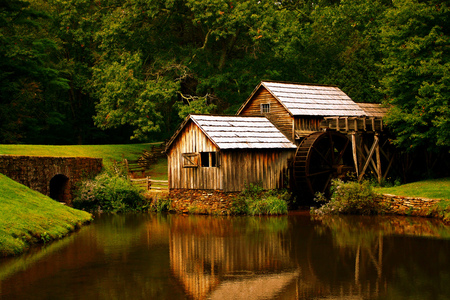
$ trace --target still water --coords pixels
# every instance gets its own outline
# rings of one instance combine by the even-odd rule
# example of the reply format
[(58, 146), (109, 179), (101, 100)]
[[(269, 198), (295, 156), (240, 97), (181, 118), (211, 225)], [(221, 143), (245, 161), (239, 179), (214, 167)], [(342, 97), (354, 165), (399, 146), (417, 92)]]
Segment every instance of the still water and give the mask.
[(63, 240), (47, 245), (16, 258), (0, 259), (0, 299), (253, 299), (450, 299), (450, 227), (429, 219), (394, 217), (328, 217), (314, 220), (306, 211), (279, 217), (226, 217), (138, 214), (100, 216), (90, 225)]

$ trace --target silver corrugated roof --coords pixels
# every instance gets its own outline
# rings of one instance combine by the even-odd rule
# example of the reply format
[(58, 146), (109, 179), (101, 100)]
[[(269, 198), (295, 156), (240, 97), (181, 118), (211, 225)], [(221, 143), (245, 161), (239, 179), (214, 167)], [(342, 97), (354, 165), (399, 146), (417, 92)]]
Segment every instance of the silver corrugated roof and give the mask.
[(337, 87), (331, 86), (321, 86), (300, 84), (273, 82), (264, 82), (260, 83), (284, 105), (289, 112), (293, 115), (326, 116), (366, 116), (365, 111), (347, 95)]
[(190, 119), (197, 124), (202, 131), (221, 149), (267, 149), (274, 148), (294, 149), (297, 147), (292, 143), (265, 117), (222, 116), (200, 115), (191, 115)]

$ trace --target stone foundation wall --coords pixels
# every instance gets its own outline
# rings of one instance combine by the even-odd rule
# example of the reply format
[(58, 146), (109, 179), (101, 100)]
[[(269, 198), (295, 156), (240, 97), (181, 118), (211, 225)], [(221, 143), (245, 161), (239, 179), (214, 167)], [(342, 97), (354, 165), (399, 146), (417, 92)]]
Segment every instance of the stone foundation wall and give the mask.
[[(179, 213), (199, 213), (225, 215), (229, 213), (233, 199), (238, 196), (239, 192), (228, 192), (228, 193), (216, 190), (200, 190), (178, 189), (171, 189), (169, 192), (169, 196), (172, 201), (172, 208)], [(430, 207), (431, 208), (441, 200), (438, 199), (432, 199), (412, 197), (408, 197), (385, 194), (380, 202), (385, 205), (392, 214), (419, 216), (429, 216)]]
[(169, 192), (169, 196), (172, 201), (172, 208), (176, 211), (180, 213), (214, 214), (221, 215), (225, 215), (230, 212), (232, 201), (240, 192), (225, 192), (218, 190), (200, 190), (178, 189), (171, 189)]
[(103, 167), (101, 158), (77, 157), (62, 157), (32, 156), (0, 155), (0, 173), (1, 173), (26, 186), (45, 195), (50, 196), (50, 181), (57, 175), (63, 175), (69, 179), (66, 184), (67, 190), (62, 191), (65, 203), (70, 204), (73, 197), (73, 192), (77, 183), (88, 176), (100, 173)]
[(440, 201), (439, 199), (432, 199), (413, 197), (395, 196), (397, 195), (384, 194), (382, 200), (380, 201), (383, 205), (384, 203), (392, 213), (402, 215), (425, 216), (429, 215), (430, 208)]

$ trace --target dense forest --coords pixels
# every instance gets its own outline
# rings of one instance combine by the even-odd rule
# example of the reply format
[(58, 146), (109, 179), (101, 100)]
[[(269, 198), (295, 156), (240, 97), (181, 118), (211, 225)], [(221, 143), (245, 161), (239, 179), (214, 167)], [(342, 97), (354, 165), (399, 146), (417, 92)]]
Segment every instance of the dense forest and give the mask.
[(336, 85), (357, 102), (377, 102), (392, 107), (386, 121), (393, 134), (393, 141), (404, 149), (425, 148), (447, 152), (450, 146), (450, 12), (447, 2), (432, 0), (277, 0), (28, 0), (0, 0), (0, 143), (68, 144), (123, 143), (134, 141), (159, 141), (170, 137), (183, 118), (190, 113), (235, 113), (261, 80), (273, 80)]

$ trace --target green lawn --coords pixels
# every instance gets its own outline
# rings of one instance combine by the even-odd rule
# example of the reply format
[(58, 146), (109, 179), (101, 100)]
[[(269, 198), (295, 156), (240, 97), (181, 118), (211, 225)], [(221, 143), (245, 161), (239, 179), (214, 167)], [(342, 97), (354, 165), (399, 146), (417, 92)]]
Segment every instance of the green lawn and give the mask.
[(403, 185), (395, 187), (383, 188), (377, 188), (376, 191), (380, 193), (386, 194), (390, 194), (402, 196), (415, 197), (422, 197), (434, 199), (443, 199), (450, 200), (450, 177), (448, 178), (444, 178), (427, 180), (416, 182), (410, 183)]
[(83, 224), (92, 220), (92, 216), (87, 212), (76, 210), (61, 204), (8, 178), (4, 175), (0, 173), (0, 256), (4, 256), (22, 253), (29, 245), (39, 242), (46, 242), (63, 237)]
[(0, 145), (0, 154), (22, 155), (39, 156), (54, 156), (77, 157), (92, 157), (103, 158), (103, 162), (106, 166), (110, 165), (113, 160), (120, 161), (124, 158), (131, 160), (135, 160), (139, 157), (143, 150), (150, 149), (152, 145), (156, 145), (161, 143), (144, 143), (142, 144), (105, 145), (72, 145), (64, 146), (42, 145), (6, 145), (4, 144)]

